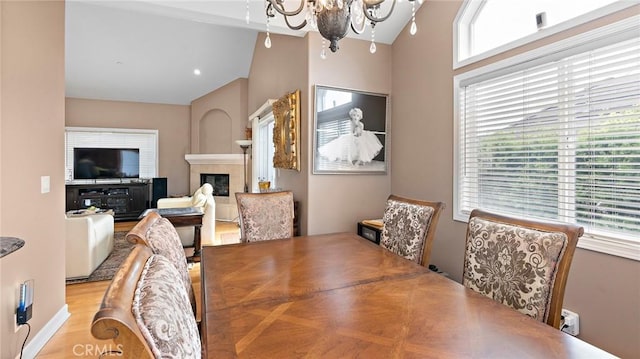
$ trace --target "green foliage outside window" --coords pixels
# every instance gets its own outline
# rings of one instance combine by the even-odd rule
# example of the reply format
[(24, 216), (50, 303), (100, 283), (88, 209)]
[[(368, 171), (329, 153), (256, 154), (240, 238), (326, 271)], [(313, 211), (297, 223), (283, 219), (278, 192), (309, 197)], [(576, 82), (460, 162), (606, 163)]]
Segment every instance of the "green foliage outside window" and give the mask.
[(623, 113), (608, 114), (598, 127), (574, 130), (576, 140), (571, 141), (571, 133), (555, 122), (524, 128), (518, 124), (479, 137), (480, 144), (477, 156), (479, 206), (490, 210), (554, 220), (567, 220), (560, 218), (568, 212), (575, 222), (586, 227), (635, 235), (640, 227), (640, 110), (636, 109)]

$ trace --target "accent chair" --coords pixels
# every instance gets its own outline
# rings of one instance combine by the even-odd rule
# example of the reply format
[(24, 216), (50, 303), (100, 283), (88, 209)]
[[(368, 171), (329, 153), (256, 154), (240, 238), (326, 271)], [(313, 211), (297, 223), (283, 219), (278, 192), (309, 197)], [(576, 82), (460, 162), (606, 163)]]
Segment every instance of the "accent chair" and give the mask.
[(189, 272), (186, 256), (176, 229), (167, 218), (162, 218), (157, 212), (149, 212), (148, 215), (138, 222), (125, 236), (126, 240), (134, 244), (141, 244), (149, 247), (153, 253), (161, 255), (169, 259), (179, 272), (181, 280), (184, 285), (189, 297), (195, 315), (196, 312), (196, 301), (191, 278)]
[[(206, 183), (195, 191), (193, 195), (189, 197), (173, 198), (161, 198), (157, 200), (157, 208), (178, 208), (193, 207), (200, 208), (204, 214), (202, 219), (201, 234), (201, 243), (207, 245), (214, 244), (222, 244), (215, 241), (216, 209), (215, 199), (213, 195), (213, 188), (210, 183)], [(194, 227), (178, 227), (176, 230), (184, 247), (194, 246)]]
[(171, 262), (162, 255), (153, 254), (148, 246), (136, 245), (115, 276), (105, 293), (102, 303), (91, 324), (91, 333), (95, 338), (105, 340), (113, 339), (121, 353), (115, 354), (127, 358), (159, 358), (163, 357), (182, 358), (202, 358), (202, 346), (195, 318), (191, 310), (187, 294), (181, 282), (179, 273)]
[(240, 242), (249, 242), (287, 238), (293, 237), (294, 233), (293, 225), (294, 221), (294, 206), (293, 193), (290, 191), (283, 191), (279, 192), (257, 193), (235, 193), (238, 210), (241, 236)]
[(436, 229), (440, 214), (446, 206), (441, 202), (431, 202), (406, 198), (394, 195), (390, 195), (387, 200), (383, 218), (383, 227), (380, 242), (380, 246), (400, 256), (424, 266), (428, 266), (429, 262), (432, 244), (435, 237)]
[(491, 213), (476, 209), (471, 212), (467, 229), (463, 273), (463, 285), (492, 299), (556, 328), (560, 328), (562, 305), (567, 278), (575, 249), (579, 238), (584, 232), (582, 227), (566, 224), (557, 224), (531, 220), (518, 219)]

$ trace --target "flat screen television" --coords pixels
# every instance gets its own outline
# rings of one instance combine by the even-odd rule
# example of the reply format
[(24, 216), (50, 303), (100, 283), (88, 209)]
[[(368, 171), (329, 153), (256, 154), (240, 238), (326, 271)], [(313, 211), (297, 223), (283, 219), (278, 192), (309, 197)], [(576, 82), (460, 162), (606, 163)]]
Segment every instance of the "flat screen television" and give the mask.
[(139, 178), (139, 149), (135, 148), (74, 148), (74, 179), (105, 179), (128, 178)]

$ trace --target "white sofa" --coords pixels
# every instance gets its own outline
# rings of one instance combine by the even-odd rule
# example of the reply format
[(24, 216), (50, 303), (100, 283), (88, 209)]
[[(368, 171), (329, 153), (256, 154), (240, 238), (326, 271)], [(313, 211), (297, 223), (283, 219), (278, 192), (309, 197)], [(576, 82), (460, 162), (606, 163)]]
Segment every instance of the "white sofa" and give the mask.
[(92, 215), (66, 217), (66, 279), (81, 278), (86, 278), (106, 259), (113, 249), (114, 245), (114, 217), (110, 214), (90, 214)]
[[(195, 207), (199, 208), (204, 212), (201, 229), (201, 245), (215, 245), (222, 244), (215, 241), (215, 200), (213, 196), (213, 187), (208, 183), (203, 184), (191, 197), (169, 198), (162, 198), (157, 200), (157, 208), (172, 208)], [(194, 246), (194, 231), (193, 227), (177, 227), (176, 229), (180, 237), (182, 243), (184, 247)]]

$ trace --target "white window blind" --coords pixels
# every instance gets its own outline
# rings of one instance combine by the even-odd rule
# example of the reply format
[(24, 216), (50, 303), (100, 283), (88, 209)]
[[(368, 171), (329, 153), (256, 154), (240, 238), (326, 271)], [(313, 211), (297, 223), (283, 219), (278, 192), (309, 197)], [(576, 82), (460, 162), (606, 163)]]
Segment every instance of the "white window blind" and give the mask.
[(640, 243), (640, 38), (637, 34), (631, 38), (585, 50), (558, 52), (516, 66), (462, 81), (458, 89), (457, 155), (455, 212), (467, 215), (475, 207), (505, 214), (581, 225), (589, 235)]
[(157, 177), (158, 169), (158, 160), (157, 156), (158, 142), (158, 130), (99, 128), (67, 127), (65, 130), (65, 162), (67, 182), (80, 183), (92, 183), (98, 180), (73, 180), (74, 162), (74, 148), (78, 147), (91, 148), (132, 148), (139, 149), (139, 177), (143, 179), (148, 179)]
[(318, 148), (319, 148), (328, 143), (343, 135), (352, 133), (351, 124), (351, 120), (347, 117), (335, 119), (328, 121), (319, 122), (317, 125), (317, 131), (323, 133), (324, 135), (318, 137)]

